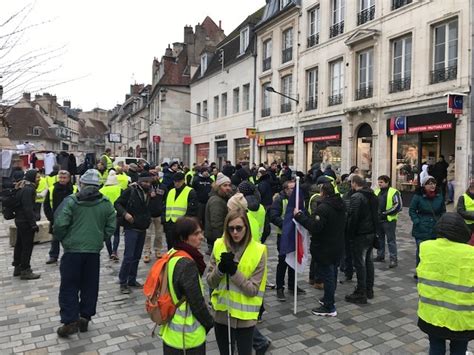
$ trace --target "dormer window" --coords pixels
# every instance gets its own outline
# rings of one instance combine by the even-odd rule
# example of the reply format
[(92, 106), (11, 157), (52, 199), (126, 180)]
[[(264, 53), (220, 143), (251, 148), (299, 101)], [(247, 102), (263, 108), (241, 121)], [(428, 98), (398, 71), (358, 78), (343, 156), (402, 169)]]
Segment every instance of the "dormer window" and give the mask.
[(205, 73), (207, 69), (208, 63), (208, 55), (209, 54), (205, 53), (201, 55), (201, 75), (202, 77)]
[(36, 126), (32, 128), (32, 136), (40, 136), (40, 133), (41, 127)]
[(249, 28), (247, 27), (240, 31), (240, 54), (244, 54), (249, 44)]

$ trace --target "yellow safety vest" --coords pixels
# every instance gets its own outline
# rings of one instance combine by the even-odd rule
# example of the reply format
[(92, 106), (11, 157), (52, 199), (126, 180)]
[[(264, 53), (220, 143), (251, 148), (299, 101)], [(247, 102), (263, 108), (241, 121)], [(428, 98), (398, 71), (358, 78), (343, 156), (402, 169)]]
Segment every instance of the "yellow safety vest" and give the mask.
[(255, 184), (255, 178), (252, 176), (251, 175), (248, 179), (249, 182), (253, 184)]
[[(195, 176), (195, 172), (191, 171), (187, 172), (189, 173), (186, 173), (185, 177), (185, 181), (187, 185), (191, 187), (192, 185), (193, 177)], [(190, 177), (189, 184), (188, 183), (188, 177)]]
[(105, 154), (103, 156), (102, 154), (101, 161), (105, 156), (106, 162), (106, 171), (108, 172), (109, 170), (113, 168), (113, 162), (111, 158)]
[[(256, 222), (258, 225), (258, 234), (256, 233), (252, 233), (252, 237), (254, 241), (260, 242), (262, 236), (264, 231), (265, 221), (265, 209), (260, 203), (258, 211), (253, 211), (249, 210), (247, 211), (247, 215), (252, 217)], [(251, 231), (252, 229), (252, 223), (249, 217), (249, 221), (251, 224)]]
[(215, 175), (211, 175), (210, 177), (213, 182), (217, 181), (216, 180), (216, 176)]
[(314, 198), (316, 198), (320, 197), (320, 194), (318, 193), (316, 193), (312, 195), (308, 203), (308, 212), (311, 216), (312, 212), (311, 205)]
[[(206, 333), (205, 329), (193, 314), (187, 302), (183, 302), (169, 322), (160, 327), (160, 335), (162, 338), (164, 343), (173, 348), (181, 350), (195, 348), (201, 346), (206, 340)], [(179, 303), (173, 283), (173, 276), (175, 267), (177, 263), (182, 257), (172, 257), (168, 263), (168, 285), (171, 297), (174, 304)], [(167, 253), (174, 254), (177, 250), (172, 249)], [(201, 293), (203, 288), (201, 279), (199, 276), (199, 280), (201, 287)]]
[[(214, 310), (226, 312), (228, 309), (231, 316), (237, 319), (244, 320), (257, 320), (263, 300), (267, 278), (267, 250), (266, 246), (251, 239), (244, 252), (239, 262), (237, 269), (248, 279), (253, 275), (262, 258), (264, 258), (265, 266), (264, 274), (261, 282), (259, 286), (259, 291), (257, 295), (252, 297), (245, 295), (240, 288), (233, 283), (230, 278), (229, 292), (226, 289), (226, 277), (222, 278), (218, 287), (212, 292), (211, 301)], [(221, 252), (228, 252), (224, 242), (224, 238), (220, 238), (216, 240), (213, 249), (213, 253), (217, 265), (220, 261)]]
[(439, 327), (445, 327), (453, 331), (474, 331), (474, 248), (470, 245), (450, 241), (444, 238), (425, 241), (420, 244), (420, 263), (417, 268), (419, 301), (418, 306), (418, 316), (427, 323)]
[(122, 190), (126, 190), (128, 186), (129, 182), (128, 176), (122, 173), (123, 174), (118, 174), (116, 175), (119, 185), (120, 186)]
[[(466, 211), (474, 211), (474, 201), (467, 193), (463, 194), (465, 209), (466, 207)], [(465, 223), (469, 225), (472, 224), (474, 224), (474, 220), (469, 220), (465, 219)]]
[(54, 187), (53, 186), (57, 181), (58, 183), (58, 175), (54, 175), (56, 176), (47, 176), (45, 177), (47, 184), (48, 188)]
[[(53, 185), (49, 190), (49, 200), (51, 208), (53, 208), (53, 192), (55, 188), (55, 185)], [(73, 185), (73, 194), (77, 193), (78, 189), (76, 185)]]
[[(47, 180), (45, 177), (41, 177), (37, 187), (36, 189), (36, 193), (39, 194), (48, 189), (48, 185)], [(43, 203), (45, 200), (45, 198), (43, 197), (36, 197), (35, 202), (38, 203)]]
[(335, 193), (340, 195), (340, 194), (337, 184), (336, 180), (331, 176), (325, 175), (324, 175), (326, 178), (330, 180), (332, 185), (333, 185)]
[(122, 189), (120, 185), (109, 185), (111, 186), (106, 186), (102, 187), (99, 191), (101, 193), (109, 199), (112, 204), (112, 206), (119, 197), (120, 197), (122, 190)]
[(174, 188), (169, 191), (166, 202), (166, 211), (165, 218), (166, 222), (173, 221), (171, 222), (175, 223), (179, 217), (185, 216), (187, 209), (188, 202), (188, 198), (189, 194), (192, 189), (186, 185), (183, 190), (179, 195), (176, 200), (176, 189)]
[[(393, 198), (398, 191), (395, 188), (389, 187), (387, 194), (387, 200), (385, 210), (390, 210), (393, 206)], [(387, 215), (387, 221), (389, 222), (398, 220), (398, 213), (394, 215)], [(374, 193), (377, 197), (380, 193), (381, 189), (377, 188), (374, 192)]]
[(103, 186), (105, 183), (107, 179), (108, 175), (108, 171), (106, 170), (102, 173), (98, 170), (97, 170), (99, 174), (99, 184)]
[[(284, 219), (286, 211), (286, 209), (288, 204), (288, 200), (289, 199), (285, 198), (281, 200), (282, 204), (282, 209), (281, 218)], [(276, 228), (277, 234), (281, 234), (282, 232), (282, 230), (278, 227)]]

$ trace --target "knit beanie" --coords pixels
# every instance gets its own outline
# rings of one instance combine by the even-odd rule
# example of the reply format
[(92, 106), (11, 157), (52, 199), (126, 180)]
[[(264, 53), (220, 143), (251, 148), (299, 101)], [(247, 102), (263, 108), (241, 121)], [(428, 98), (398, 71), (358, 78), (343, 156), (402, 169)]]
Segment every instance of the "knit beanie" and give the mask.
[(465, 223), (464, 219), (457, 213), (450, 212), (443, 214), (435, 225), (434, 230), (437, 236), (441, 238), (445, 238), (451, 241), (461, 243), (468, 243), (471, 237), (471, 232)]
[(24, 180), (34, 183), (36, 182), (36, 176), (38, 172), (34, 169), (31, 169), (27, 171), (24, 176)]
[(105, 186), (109, 186), (118, 185), (118, 182), (117, 177), (115, 171), (111, 170), (110, 170), (106, 181)]
[(100, 178), (98, 170), (94, 169), (89, 169), (79, 178), (80, 183), (87, 185), (101, 186), (100, 185)]
[(218, 173), (217, 178), (215, 184), (218, 186), (220, 186), (224, 184), (225, 183), (230, 183), (231, 181), (227, 176), (221, 173)]
[(23, 170), (19, 169), (21, 170), (17, 170), (13, 171), (12, 175), (12, 179), (14, 182), (18, 182), (22, 180), (23, 179), (25, 174), (24, 174)]
[(243, 196), (253, 195), (255, 192), (255, 186), (249, 182), (247, 181), (243, 181), (239, 184), (238, 188), (239, 192), (240, 192), (244, 195)]
[(429, 180), (433, 180), (436, 181), (436, 180), (433, 176), (427, 175), (428, 176), (424, 176), (421, 181), (421, 186), (425, 186), (426, 184)]
[(229, 199), (227, 203), (227, 206), (229, 210), (233, 210), (240, 209), (247, 210), (248, 206), (247, 202), (243, 194), (241, 193), (237, 193)]
[(147, 181), (153, 181), (154, 177), (150, 172), (146, 171), (143, 172), (139, 174), (138, 182)]
[(137, 164), (133, 163), (131, 163), (128, 168), (132, 171), (135, 172), (139, 169), (138, 168)]

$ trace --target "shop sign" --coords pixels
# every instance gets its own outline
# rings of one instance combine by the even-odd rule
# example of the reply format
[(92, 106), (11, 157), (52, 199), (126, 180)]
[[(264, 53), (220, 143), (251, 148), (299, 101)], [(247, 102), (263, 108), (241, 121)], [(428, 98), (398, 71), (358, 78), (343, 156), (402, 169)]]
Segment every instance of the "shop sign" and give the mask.
[(398, 116), (396, 117), (392, 117), (390, 120), (390, 131), (391, 135), (406, 134), (407, 126), (407, 117), (405, 116)]
[(246, 131), (246, 137), (249, 139), (256, 139), (257, 136), (257, 132), (256, 128), (247, 128)]
[(276, 139), (266, 140), (265, 144), (266, 146), (285, 145), (289, 145), (294, 144), (294, 138), (292, 137), (288, 137), (290, 138), (280, 138)]
[(425, 132), (436, 131), (449, 130), (453, 128), (453, 123), (442, 123), (440, 124), (434, 124), (421, 126), (413, 127), (409, 127), (408, 129), (408, 133), (416, 133)]
[(109, 138), (108, 136), (109, 143), (121, 143), (122, 138), (120, 133), (109, 133)]
[(448, 95), (447, 112), (449, 114), (454, 114), (458, 115), (463, 113), (463, 96), (459, 95), (451, 94)]
[(221, 140), (226, 139), (226, 134), (220, 134), (222, 135), (217, 135), (215, 136), (215, 140)]
[(257, 142), (258, 146), (265, 146), (265, 136), (263, 135), (258, 135)]
[(308, 137), (304, 138), (304, 141), (305, 143), (322, 141), (339, 140), (341, 139), (341, 135), (339, 134), (335, 134), (331, 135), (328, 135), (316, 137)]
[(161, 137), (159, 136), (153, 136), (153, 138), (152, 138), (154, 143), (160, 143), (161, 139)]
[(184, 136), (183, 139), (183, 144), (188, 145), (190, 145), (192, 143), (192, 139), (191, 136)]

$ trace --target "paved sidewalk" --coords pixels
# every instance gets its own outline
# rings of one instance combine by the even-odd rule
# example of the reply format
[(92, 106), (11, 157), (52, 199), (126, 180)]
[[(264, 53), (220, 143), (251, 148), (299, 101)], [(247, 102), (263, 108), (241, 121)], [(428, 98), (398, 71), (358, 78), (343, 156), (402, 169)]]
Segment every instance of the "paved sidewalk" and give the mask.
[[(354, 282), (338, 286), (336, 293), (338, 318), (320, 318), (310, 314), (322, 292), (311, 288), (307, 282), (307, 272), (299, 276), (299, 283), (308, 293), (299, 299), (298, 315), (293, 315), (293, 301), (289, 296), (286, 303), (277, 302), (275, 291), (267, 291), (265, 302), (267, 311), (264, 315), (264, 322), (258, 325), (259, 329), (272, 340), (273, 344), (268, 354), (279, 354), (399, 354), (426, 353), (428, 344), (426, 335), (419, 330), (416, 324), (417, 293), (414, 278), (414, 243), (409, 234), (411, 226), (405, 209), (401, 217), (398, 228), (399, 268), (388, 269), (388, 263), (376, 263), (375, 297), (368, 305), (359, 306), (346, 303), (343, 299), (355, 286)], [(55, 333), (59, 324), (58, 292), (59, 280), (58, 266), (45, 265), (50, 244), (35, 245), (32, 266), (35, 272), (41, 273), (41, 279), (27, 282), (12, 277), (13, 269), (11, 265), (12, 251), (6, 237), (6, 223), (0, 222), (0, 354), (107, 354), (162, 354), (162, 340), (150, 337), (152, 324), (144, 310), (144, 297), (139, 290), (130, 295), (121, 295), (116, 279), (120, 264), (111, 264), (106, 257), (106, 249), (102, 251), (101, 283), (97, 313), (90, 325), (89, 332), (74, 336), (67, 340), (59, 339)], [(268, 242), (269, 252), (269, 280), (274, 281), (277, 260), (275, 238), (270, 237)], [(208, 354), (219, 354), (212, 330), (208, 338)], [(143, 281), (150, 266), (140, 263), (139, 278)], [(474, 350), (474, 343), (469, 349)]]

